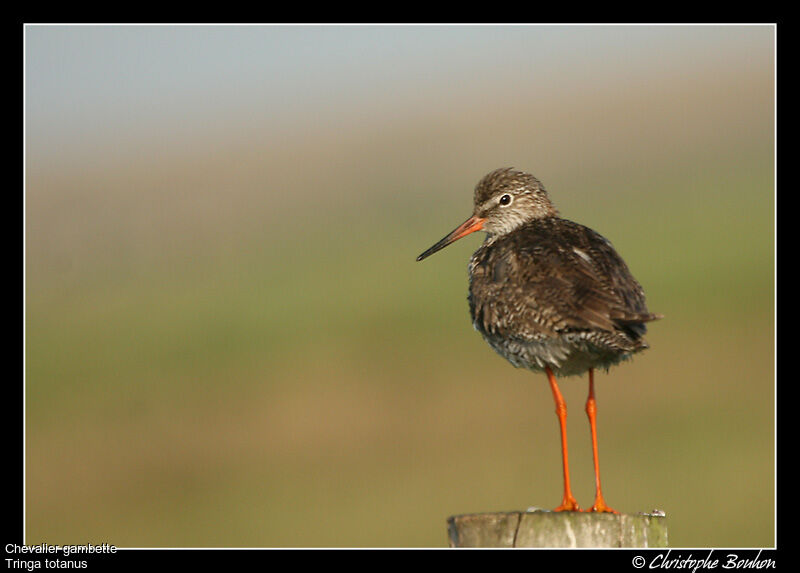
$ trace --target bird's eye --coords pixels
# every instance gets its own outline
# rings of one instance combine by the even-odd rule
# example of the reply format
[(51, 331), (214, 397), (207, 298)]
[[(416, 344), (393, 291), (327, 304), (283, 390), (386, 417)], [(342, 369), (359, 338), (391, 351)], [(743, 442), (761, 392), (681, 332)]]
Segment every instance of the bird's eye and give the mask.
[(502, 195), (499, 201), (499, 204), (505, 206), (511, 203), (512, 199), (511, 195), (507, 194), (503, 194), (505, 195)]

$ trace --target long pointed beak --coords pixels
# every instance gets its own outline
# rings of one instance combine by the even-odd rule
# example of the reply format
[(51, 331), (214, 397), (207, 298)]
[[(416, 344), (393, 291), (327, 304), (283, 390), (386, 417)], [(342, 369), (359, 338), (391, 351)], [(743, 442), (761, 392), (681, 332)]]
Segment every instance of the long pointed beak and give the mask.
[(440, 250), (457, 240), (471, 233), (482, 229), (486, 219), (475, 216), (472, 216), (446, 236), (417, 257), (416, 261), (420, 261)]

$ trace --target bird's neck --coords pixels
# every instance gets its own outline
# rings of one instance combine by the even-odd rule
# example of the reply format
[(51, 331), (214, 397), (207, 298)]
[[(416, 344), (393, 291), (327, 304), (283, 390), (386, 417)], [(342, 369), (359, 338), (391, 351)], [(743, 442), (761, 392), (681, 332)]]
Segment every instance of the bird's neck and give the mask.
[(559, 218), (556, 211), (554, 214), (541, 217), (522, 219), (513, 222), (509, 221), (505, 225), (496, 227), (485, 228), (487, 236), (484, 244), (490, 244), (522, 228), (533, 225), (545, 225)]

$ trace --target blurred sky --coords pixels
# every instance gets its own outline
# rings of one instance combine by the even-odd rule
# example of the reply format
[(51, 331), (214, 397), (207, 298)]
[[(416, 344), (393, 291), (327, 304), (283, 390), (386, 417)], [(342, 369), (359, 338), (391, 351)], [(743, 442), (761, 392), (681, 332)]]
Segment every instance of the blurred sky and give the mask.
[(558, 98), (577, 89), (636, 89), (652, 75), (682, 75), (688, 59), (694, 68), (705, 67), (712, 73), (729, 62), (748, 63), (751, 54), (761, 54), (773, 37), (772, 26), (625, 26), (369, 25), (201, 26), (33, 25), (26, 27), (26, 117), (28, 152), (54, 154), (123, 152), (126, 145), (139, 145), (158, 128), (159, 140), (148, 144), (179, 148), (191, 137), (210, 133), (245, 134), (255, 130), (346, 129), (355, 123), (404, 117), (420, 108), (461, 103), (467, 108), (481, 99)]

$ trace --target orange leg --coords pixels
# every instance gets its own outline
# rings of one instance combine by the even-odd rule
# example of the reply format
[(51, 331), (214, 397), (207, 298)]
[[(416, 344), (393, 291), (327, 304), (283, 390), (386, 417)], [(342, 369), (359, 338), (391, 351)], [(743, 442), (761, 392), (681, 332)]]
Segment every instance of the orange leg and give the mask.
[(554, 375), (550, 368), (546, 366), (545, 370), (547, 374), (553, 394), (556, 406), (556, 413), (559, 419), (560, 424), (562, 448), (564, 483), (564, 492), (562, 504), (553, 511), (580, 511), (578, 504), (572, 494), (570, 486), (567, 446), (567, 434), (566, 421), (567, 411), (566, 404), (560, 392)]
[(586, 404), (586, 412), (590, 422), (590, 427), (591, 433), (596, 483), (596, 497), (593, 506), (586, 511), (619, 513), (607, 506), (602, 496), (599, 470), (596, 421), (597, 408), (594, 390), (594, 374), (593, 369), (589, 369), (589, 393)]

